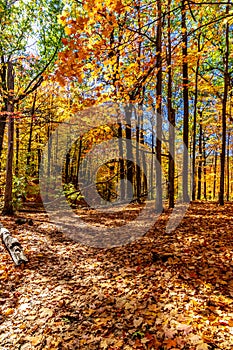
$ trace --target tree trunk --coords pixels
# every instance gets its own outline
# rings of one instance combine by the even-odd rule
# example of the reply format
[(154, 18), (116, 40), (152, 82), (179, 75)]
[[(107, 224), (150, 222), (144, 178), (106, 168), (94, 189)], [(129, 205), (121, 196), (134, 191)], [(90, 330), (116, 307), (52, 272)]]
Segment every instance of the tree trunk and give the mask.
[[(193, 127), (193, 136), (192, 155), (192, 200), (194, 201), (196, 198), (196, 128), (197, 112), (198, 92), (198, 77), (200, 65), (200, 56), (198, 55), (196, 68), (195, 77), (195, 88), (194, 107)], [(200, 51), (200, 40), (201, 34), (199, 34), (198, 39), (198, 54)]]
[(24, 254), (21, 246), (18, 240), (17, 239), (12, 237), (9, 231), (0, 224), (0, 234), (2, 241), (9, 253), (12, 259), (16, 266), (19, 266), (20, 264), (28, 262), (28, 260)]
[(79, 187), (79, 171), (81, 162), (82, 148), (82, 136), (80, 136), (79, 139), (78, 153), (77, 166), (76, 181), (76, 183), (75, 188), (78, 189)]
[(163, 209), (162, 196), (162, 182), (161, 159), (161, 149), (162, 127), (161, 107), (162, 97), (162, 57), (161, 53), (162, 49), (162, 25), (161, 16), (162, 12), (161, 5), (161, 0), (157, 0), (157, 5), (158, 17), (157, 26), (156, 49), (156, 56), (157, 54), (156, 63), (157, 72), (156, 93), (156, 129), (157, 133), (156, 138), (156, 156), (158, 164), (156, 167), (156, 211), (160, 213)]
[(8, 103), (7, 108), (9, 121), (8, 126), (8, 151), (7, 155), (6, 178), (6, 183), (4, 201), (4, 205), (2, 213), (4, 215), (13, 215), (14, 212), (13, 207), (13, 198), (12, 194), (13, 180), (13, 157), (14, 135), (14, 118), (13, 114), (14, 110), (14, 77), (13, 64), (10, 62), (8, 62), (7, 80), (8, 90)]
[[(42, 152), (40, 148), (41, 147), (37, 147), (37, 158), (38, 166), (37, 171), (38, 175), (40, 171), (40, 167), (42, 158)], [(37, 139), (37, 141), (40, 145), (42, 142), (42, 141), (38, 133), (36, 137)]]
[[(227, 103), (228, 92), (229, 80), (229, 24), (227, 21), (226, 28), (226, 34), (225, 38), (226, 46), (226, 50), (224, 60), (225, 65), (224, 74), (224, 90), (222, 106), (222, 137), (221, 158), (220, 183), (219, 202), (220, 205), (224, 205), (224, 194), (225, 190), (224, 186), (225, 178), (225, 169), (226, 147), (226, 125)], [(230, 13), (229, 12), (229, 0), (228, 3), (226, 10), (226, 14)]]
[(175, 200), (174, 201), (175, 193), (175, 180), (174, 182), (175, 176), (175, 158), (174, 160), (175, 154), (175, 110), (172, 108), (170, 121), (171, 125), (169, 125), (169, 175), (168, 179), (169, 183), (168, 191), (169, 201), (169, 208), (174, 208), (174, 204)]
[(204, 199), (207, 200), (207, 186), (206, 177), (207, 173), (206, 168), (207, 164), (206, 159), (206, 144), (204, 136), (203, 137), (203, 165), (204, 181)]
[(186, 1), (182, 0), (182, 45), (183, 43), (182, 50), (182, 59), (183, 81), (183, 104), (184, 108), (183, 123), (183, 142), (185, 146), (183, 156), (183, 175), (182, 179), (183, 193), (183, 202), (189, 202), (188, 187), (188, 158), (189, 136), (189, 99), (188, 82), (189, 84), (188, 77), (188, 61), (187, 57), (188, 45), (188, 40), (186, 20), (186, 4), (185, 6)]
[(140, 134), (140, 116), (138, 115), (135, 117), (137, 118), (136, 123), (136, 164), (135, 168), (136, 174), (136, 198), (140, 203), (141, 193), (141, 174), (140, 159), (139, 152)]
[(230, 195), (230, 132), (228, 132), (227, 143), (227, 201), (229, 201)]
[(171, 0), (168, 0), (168, 37), (168, 55), (167, 59), (168, 73), (168, 88), (167, 86), (168, 92), (167, 96), (168, 98), (168, 119), (170, 123), (169, 126), (169, 158), (168, 181), (168, 194), (169, 208), (174, 208), (174, 186), (175, 164), (175, 144), (174, 146), (175, 138), (175, 111), (172, 107), (172, 67), (171, 69), (172, 61), (172, 56), (171, 33), (171, 18), (170, 16)]
[(202, 147), (202, 140), (203, 136), (202, 125), (202, 112), (200, 112), (200, 122), (199, 139), (199, 154), (198, 171), (198, 188), (197, 199), (200, 200), (201, 198), (201, 194), (202, 176), (202, 152), (203, 154)]
[(29, 175), (31, 169), (30, 169), (31, 151), (32, 139), (33, 125), (33, 121), (35, 112), (36, 98), (37, 94), (35, 93), (32, 105), (31, 116), (30, 129), (29, 134), (29, 138), (27, 151), (26, 168), (26, 174)]
[(129, 105), (125, 107), (126, 119), (126, 138), (128, 142), (126, 149), (126, 153), (127, 159), (126, 163), (127, 177), (128, 182), (127, 183), (127, 187), (126, 191), (127, 195), (127, 200), (132, 199), (133, 193), (133, 187), (134, 165), (132, 161), (133, 157), (132, 146), (131, 142), (132, 138), (131, 122), (132, 114), (132, 107), (133, 106)]
[[(15, 174), (18, 178), (19, 174), (19, 157), (20, 141), (20, 136), (19, 123), (20, 122), (16, 121), (16, 149), (15, 170)], [(19, 109), (19, 106), (17, 103), (17, 113)]]
[(149, 185), (150, 191), (150, 199), (153, 200), (154, 198), (154, 159), (155, 147), (154, 143), (155, 135), (154, 129), (153, 120), (151, 120), (151, 132), (152, 136), (151, 147), (151, 152), (152, 156), (151, 157), (150, 174), (150, 181)]
[[(1, 111), (2, 113), (0, 116), (0, 159), (2, 155), (3, 142), (5, 130), (7, 115), (7, 113), (5, 114), (4, 112), (7, 112), (8, 105), (8, 99), (6, 95), (4, 96), (3, 97), (3, 107)], [(2, 89), (5, 93), (6, 92), (8, 88), (7, 85), (7, 71), (8, 71), (6, 62), (5, 61), (4, 56), (1, 56), (1, 65), (0, 69), (1, 83)]]
[[(141, 171), (142, 177), (141, 182), (142, 180), (141, 190), (144, 196), (148, 196), (148, 183), (147, 168), (147, 164), (145, 154), (145, 152), (142, 152), (141, 163), (142, 161), (142, 167)], [(140, 117), (140, 144), (144, 145), (145, 141), (144, 140), (144, 131), (143, 133), (144, 125), (144, 119), (143, 112)], [(143, 88), (143, 95), (144, 93), (144, 86)], [(153, 165), (153, 162), (152, 163)]]
[(217, 164), (218, 156), (217, 151), (215, 151), (214, 160), (214, 176), (213, 191), (213, 199), (215, 199), (216, 195), (216, 186), (217, 170)]
[(65, 182), (67, 185), (70, 181), (70, 154), (69, 151), (66, 155), (65, 168)]
[(51, 143), (52, 141), (50, 135), (50, 124), (48, 124), (47, 135), (48, 139), (47, 148), (48, 155), (47, 156), (47, 163), (48, 161), (47, 170), (47, 179), (46, 196), (46, 201), (48, 200), (49, 196), (49, 187), (51, 171), (51, 149), (52, 145)]
[(119, 159), (119, 169), (120, 177), (119, 175), (120, 183), (120, 198), (122, 202), (125, 198), (125, 180), (124, 182), (125, 177), (125, 173), (124, 158), (123, 150), (122, 137), (122, 124), (120, 123), (118, 123), (118, 131), (117, 129), (118, 136)]

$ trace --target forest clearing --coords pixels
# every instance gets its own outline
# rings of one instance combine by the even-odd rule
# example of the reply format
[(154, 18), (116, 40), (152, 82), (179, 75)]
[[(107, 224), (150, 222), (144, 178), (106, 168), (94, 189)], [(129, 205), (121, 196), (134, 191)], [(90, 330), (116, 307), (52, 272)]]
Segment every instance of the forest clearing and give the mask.
[(102, 0), (0, 0), (0, 238), (0, 350), (54, 350), (77, 349), (134, 350), (192, 350), (233, 349), (233, 146), (233, 4), (231, 0)]

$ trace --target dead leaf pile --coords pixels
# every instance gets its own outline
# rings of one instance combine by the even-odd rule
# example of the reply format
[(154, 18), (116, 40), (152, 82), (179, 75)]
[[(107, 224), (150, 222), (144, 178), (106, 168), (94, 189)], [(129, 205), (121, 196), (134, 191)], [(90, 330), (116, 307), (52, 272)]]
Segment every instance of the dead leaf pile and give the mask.
[[(44, 350), (67, 349), (94, 349), (123, 350), (137, 349), (162, 350), (177, 349), (190, 350), (233, 349), (233, 245), (232, 241), (233, 223), (233, 204), (227, 204), (222, 208), (213, 203), (195, 203), (190, 206), (184, 219), (173, 233), (166, 235), (165, 230), (170, 211), (165, 211), (146, 236), (126, 246), (109, 249), (93, 249), (72, 241), (55, 229), (48, 221), (46, 214), (27, 214), (33, 221), (33, 226), (26, 224), (17, 226), (14, 218), (1, 217), (1, 222), (22, 244), (29, 263), (22, 267), (15, 267), (4, 247), (0, 245), (0, 350), (19, 349), (23, 350), (38, 349)], [(153, 261), (152, 257), (153, 253), (170, 258)]]

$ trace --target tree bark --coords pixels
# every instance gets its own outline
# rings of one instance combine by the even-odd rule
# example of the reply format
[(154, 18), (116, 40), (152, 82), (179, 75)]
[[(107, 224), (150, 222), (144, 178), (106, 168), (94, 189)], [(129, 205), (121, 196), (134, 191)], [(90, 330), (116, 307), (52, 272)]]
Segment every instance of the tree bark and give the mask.
[(35, 92), (32, 105), (31, 116), (30, 129), (29, 134), (29, 138), (27, 151), (26, 168), (26, 174), (29, 175), (30, 175), (31, 171), (30, 166), (31, 156), (32, 140), (33, 126), (33, 122), (35, 111), (36, 101), (37, 93)]
[(188, 158), (189, 136), (189, 99), (188, 82), (189, 84), (188, 75), (188, 62), (187, 58), (188, 46), (188, 40), (186, 20), (186, 0), (182, 0), (182, 45), (183, 43), (182, 50), (182, 59), (183, 81), (183, 104), (184, 108), (183, 123), (183, 142), (185, 146), (183, 154), (183, 175), (182, 179), (183, 193), (183, 202), (189, 202), (188, 187)]
[(79, 187), (79, 171), (81, 162), (82, 150), (82, 136), (80, 136), (79, 139), (78, 151), (77, 166), (76, 179), (75, 188), (78, 189)]
[(138, 202), (139, 201), (140, 203), (141, 191), (141, 178), (142, 180), (141, 174), (140, 159), (139, 152), (140, 134), (140, 115), (137, 115), (136, 118), (137, 118), (136, 123), (136, 164), (135, 168), (136, 174), (136, 187), (135, 191), (136, 195), (135, 196)]
[(231, 139), (230, 134), (230, 132), (228, 132), (227, 141), (227, 189), (226, 193), (227, 201), (229, 201), (230, 195), (230, 137)]
[(217, 165), (218, 155), (217, 151), (215, 151), (214, 158), (214, 175), (213, 190), (213, 199), (215, 199), (216, 195), (216, 186), (217, 170)]
[[(192, 155), (192, 200), (194, 201), (196, 198), (196, 136), (197, 112), (198, 92), (198, 79), (200, 64), (200, 56), (198, 55), (196, 67), (195, 78), (195, 88), (194, 107), (193, 127), (193, 136)], [(198, 37), (198, 54), (200, 51), (200, 42), (201, 32)]]
[(51, 171), (51, 149), (52, 145), (51, 143), (52, 141), (50, 135), (50, 122), (47, 127), (48, 128), (47, 131), (48, 142), (47, 147), (48, 156), (47, 159), (48, 164), (47, 167), (47, 179), (46, 196), (46, 200), (48, 200), (49, 196), (49, 186)]
[(206, 165), (207, 167), (206, 147), (206, 143), (204, 135), (203, 138), (203, 167), (204, 183), (204, 199), (207, 200), (207, 183), (206, 178), (207, 172)]
[(203, 154), (202, 145), (203, 134), (202, 123), (202, 112), (200, 112), (200, 122), (199, 139), (199, 155), (198, 172), (198, 186), (197, 199), (200, 200), (201, 198), (201, 194), (202, 176), (202, 152)]
[[(229, 24), (227, 21), (226, 28), (225, 40), (226, 46), (226, 50), (224, 60), (225, 65), (224, 74), (224, 90), (222, 106), (222, 137), (221, 158), (220, 183), (219, 202), (220, 205), (224, 205), (225, 179), (225, 169), (226, 147), (226, 125), (227, 103), (228, 92), (229, 82)], [(229, 12), (229, 0), (228, 3), (226, 10), (226, 14), (230, 13)]]
[[(146, 153), (142, 152), (141, 160), (142, 164), (142, 168), (141, 171), (142, 177), (141, 181), (142, 181), (141, 189), (143, 196), (148, 196), (148, 183), (147, 168), (147, 164), (145, 154)], [(144, 130), (144, 119), (143, 112), (140, 117), (140, 144), (144, 145), (145, 144), (144, 137), (143, 128)], [(143, 95), (144, 93), (145, 88), (143, 86)], [(153, 165), (153, 162), (152, 163)]]
[(118, 139), (119, 157), (119, 168), (120, 192), (120, 197), (122, 201), (124, 200), (126, 195), (125, 190), (125, 180), (124, 182), (125, 176), (125, 171), (124, 156), (123, 152), (122, 135), (122, 124), (120, 123), (118, 123), (117, 133), (118, 135)]
[(170, 121), (171, 125), (169, 125), (169, 173), (168, 182), (169, 187), (168, 188), (169, 204), (169, 208), (174, 208), (175, 196), (175, 158), (174, 160), (175, 154), (175, 111), (172, 107), (171, 113), (171, 117)]
[(12, 192), (13, 182), (13, 157), (14, 135), (14, 118), (13, 114), (14, 110), (14, 75), (13, 66), (12, 62), (8, 62), (7, 81), (8, 89), (7, 94), (8, 92), (8, 101), (7, 108), (9, 121), (8, 126), (8, 151), (7, 155), (6, 178), (6, 183), (4, 201), (4, 205), (2, 213), (4, 215), (13, 215), (14, 211), (13, 206), (13, 197)]
[(127, 179), (128, 180), (127, 185), (126, 191), (127, 199), (131, 199), (134, 194), (131, 192), (133, 192), (134, 174), (134, 165), (131, 159), (133, 159), (132, 144), (131, 145), (132, 139), (132, 128), (131, 124), (132, 116), (132, 105), (128, 105), (125, 107), (126, 121), (126, 139), (129, 140), (129, 141), (126, 148), (126, 153), (127, 159), (126, 163)]
[(0, 157), (2, 156), (2, 152), (4, 135), (6, 125), (7, 113), (3, 113), (6, 112), (7, 112), (7, 108), (8, 100), (6, 92), (7, 90), (7, 65), (5, 61), (4, 56), (1, 56), (1, 66), (0, 70), (1, 84), (2, 89), (4, 93), (3, 98), (3, 107), (1, 111), (2, 112), (0, 118)]
[(152, 137), (151, 144), (151, 157), (150, 174), (150, 181), (149, 185), (150, 193), (150, 198), (151, 200), (154, 199), (154, 162), (155, 146), (154, 142), (155, 136), (153, 120), (151, 120), (151, 133)]
[(168, 181), (168, 194), (169, 208), (174, 208), (174, 186), (175, 164), (175, 144), (174, 146), (175, 138), (175, 111), (172, 107), (172, 67), (171, 69), (172, 61), (172, 56), (171, 33), (171, 20), (170, 16), (171, 0), (168, 0), (168, 37), (168, 55), (167, 59), (168, 73), (168, 85), (167, 87), (168, 91), (167, 95), (168, 101), (168, 119), (170, 123), (169, 126), (169, 158)]
[[(15, 165), (15, 174), (18, 178), (19, 174), (19, 158), (20, 142), (20, 136), (19, 123), (20, 122), (16, 121), (16, 148)], [(19, 106), (17, 103), (17, 113), (19, 109)]]
[(161, 55), (162, 47), (162, 26), (161, 15), (162, 11), (161, 4), (161, 0), (157, 0), (157, 4), (158, 18), (157, 26), (156, 49), (156, 56), (157, 54), (156, 63), (157, 72), (156, 93), (156, 133), (157, 131), (156, 140), (156, 156), (158, 164), (156, 167), (156, 211), (160, 213), (163, 209), (162, 196), (162, 182), (161, 159), (161, 149), (162, 127), (162, 119), (161, 115), (162, 109), (161, 110), (162, 92), (162, 53)]
[(17, 239), (12, 237), (9, 231), (0, 224), (0, 234), (2, 241), (9, 253), (12, 259), (16, 266), (19, 266), (20, 264), (28, 262), (28, 260), (24, 254), (21, 246), (18, 240)]

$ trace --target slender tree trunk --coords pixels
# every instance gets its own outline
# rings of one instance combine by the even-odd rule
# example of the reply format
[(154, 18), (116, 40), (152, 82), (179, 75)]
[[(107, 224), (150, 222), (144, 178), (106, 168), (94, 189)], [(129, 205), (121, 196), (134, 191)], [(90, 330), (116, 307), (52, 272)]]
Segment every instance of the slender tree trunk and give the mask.
[(27, 152), (26, 167), (26, 174), (29, 175), (30, 173), (30, 169), (31, 153), (32, 139), (33, 125), (33, 121), (35, 113), (36, 98), (37, 94), (35, 92), (32, 105), (31, 116), (30, 126), (29, 137)]
[(124, 182), (125, 177), (125, 173), (124, 158), (123, 150), (122, 137), (122, 124), (120, 123), (118, 123), (118, 141), (119, 155), (120, 159), (119, 160), (119, 164), (120, 182), (120, 197), (122, 201), (124, 200), (126, 195), (125, 190), (125, 180)]
[(7, 88), (8, 98), (7, 109), (9, 121), (8, 124), (8, 151), (7, 155), (6, 176), (6, 185), (5, 190), (4, 205), (2, 213), (4, 215), (13, 215), (14, 212), (13, 207), (13, 198), (12, 194), (13, 180), (13, 157), (14, 135), (14, 118), (13, 114), (14, 110), (14, 75), (13, 66), (12, 62), (8, 62), (7, 77), (7, 84), (8, 90)]
[[(224, 205), (224, 194), (225, 190), (224, 186), (225, 178), (225, 169), (226, 147), (226, 124), (227, 102), (228, 93), (229, 81), (229, 24), (227, 21), (226, 28), (226, 32), (225, 36), (226, 48), (224, 60), (225, 65), (224, 74), (224, 90), (222, 106), (222, 137), (221, 158), (220, 183), (219, 202), (220, 205)], [(226, 10), (226, 14), (230, 13), (229, 12), (229, 0), (228, 3)]]
[(75, 144), (73, 151), (70, 150), (70, 155), (72, 155), (70, 163), (70, 182), (73, 184), (77, 183), (76, 182), (77, 168), (76, 170), (77, 162), (77, 155), (78, 143), (76, 139)]
[(203, 139), (203, 165), (204, 181), (204, 199), (207, 200), (207, 188), (206, 175), (207, 173), (206, 168), (207, 164), (206, 159), (206, 144), (204, 136)]
[[(193, 130), (193, 136), (192, 155), (192, 200), (194, 201), (196, 198), (196, 136), (197, 112), (198, 92), (198, 79), (200, 64), (200, 56), (198, 55), (196, 68), (195, 77), (195, 88), (194, 107), (194, 111)], [(200, 40), (201, 34), (199, 34), (198, 39), (198, 54), (200, 51)]]
[(136, 127), (136, 165), (135, 169), (136, 173), (136, 198), (140, 203), (141, 191), (141, 175), (140, 158), (139, 152), (140, 134), (140, 115), (137, 116)]
[(215, 150), (214, 161), (214, 175), (213, 190), (213, 199), (215, 199), (216, 195), (216, 185), (217, 169), (217, 165), (218, 155), (216, 151)]
[(233, 196), (233, 169), (232, 171), (233, 165), (233, 161), (232, 163), (233, 157), (233, 150), (232, 148), (231, 159), (230, 157), (231, 163), (230, 170), (231, 168), (230, 174), (231, 182), (230, 180), (231, 186), (230, 185), (231, 191), (230, 189), (231, 196), (231, 200)]
[(68, 184), (70, 179), (70, 154), (69, 151), (66, 155), (65, 170), (65, 183)]
[[(7, 64), (5, 61), (4, 56), (1, 56), (1, 60), (0, 73), (2, 90), (5, 92), (7, 91), (7, 73), (8, 71)], [(7, 114), (3, 113), (0, 116), (0, 159), (2, 155), (3, 143), (4, 136), (6, 124)], [(3, 107), (1, 111), (3, 112), (7, 112), (8, 110), (8, 99), (6, 95), (4, 95), (3, 98)]]
[(79, 187), (79, 172), (81, 160), (82, 150), (82, 136), (80, 136), (79, 141), (78, 153), (77, 166), (76, 182), (76, 189), (80, 188)]
[[(144, 88), (142, 87), (140, 92), (141, 96), (141, 103), (139, 103), (138, 110), (139, 113), (137, 113), (136, 118), (136, 164), (135, 169), (136, 175), (135, 173), (136, 187), (136, 198), (139, 203), (141, 201), (142, 185), (142, 175), (143, 171), (142, 170), (140, 161), (141, 159), (139, 151), (139, 145), (141, 142), (140, 137), (142, 133), (141, 127), (142, 128), (143, 128), (143, 124), (141, 124), (141, 114), (143, 113), (142, 108), (143, 99), (144, 95)], [(140, 7), (141, 3), (140, 0), (139, 0), (138, 5), (137, 18), (138, 24), (138, 28), (139, 36), (141, 36), (141, 14)], [(139, 41), (138, 46), (138, 68), (140, 72), (141, 70), (141, 63), (142, 45), (141, 41)]]
[(19, 143), (20, 135), (19, 126), (17, 122), (16, 124), (16, 149), (15, 166), (15, 175), (18, 176), (19, 174), (19, 155), (20, 141)]
[(48, 155), (47, 158), (47, 181), (46, 196), (46, 200), (48, 200), (49, 196), (49, 187), (51, 171), (51, 148), (52, 146), (51, 141), (52, 143), (50, 136), (50, 124), (48, 124), (47, 135), (48, 139), (47, 148)]
[(202, 112), (200, 112), (200, 122), (199, 139), (199, 155), (198, 172), (198, 188), (197, 199), (200, 200), (201, 198), (201, 194), (202, 176), (202, 152), (203, 154), (202, 145), (203, 134), (202, 127)]
[(188, 40), (186, 20), (186, 0), (182, 0), (182, 45), (183, 43), (182, 50), (182, 55), (183, 85), (183, 104), (184, 108), (183, 123), (183, 142), (185, 146), (183, 156), (183, 176), (182, 180), (183, 192), (183, 202), (189, 202), (188, 187), (188, 158), (189, 136), (189, 97), (188, 82), (189, 84), (188, 75), (188, 62), (187, 58), (188, 48)]
[[(38, 166), (37, 173), (39, 174), (42, 157), (42, 155), (41, 152), (42, 154), (40, 147), (38, 147), (37, 150), (37, 156)], [(40, 145), (42, 142), (42, 141), (39, 135), (37, 133), (37, 141)]]
[[(20, 141), (20, 135), (19, 124), (17, 120), (16, 125), (16, 152), (15, 169), (15, 175), (18, 176), (19, 174), (19, 157)], [(19, 109), (19, 107), (18, 102), (17, 104), (17, 113)]]
[[(146, 153), (142, 152), (142, 169), (141, 174), (143, 175), (142, 179), (144, 180), (141, 180), (142, 182), (141, 190), (146, 197), (148, 194), (148, 185), (147, 168), (147, 164), (145, 154)], [(140, 117), (140, 144), (144, 145), (144, 136), (143, 131), (144, 125), (144, 121), (143, 112), (142, 115)]]
[(134, 178), (133, 180), (134, 172), (134, 168), (133, 170), (134, 165), (132, 161), (133, 157), (132, 146), (131, 142), (132, 138), (131, 122), (132, 116), (132, 105), (129, 105), (125, 107), (126, 119), (126, 138), (128, 142), (126, 149), (126, 153), (127, 159), (126, 163), (127, 177), (128, 182), (127, 183), (127, 189), (126, 191), (127, 195), (127, 199), (128, 199), (132, 198), (133, 194), (133, 186)]
[(152, 135), (152, 139), (151, 152), (152, 153), (151, 160), (150, 178), (150, 182), (149, 187), (151, 189), (150, 192), (150, 199), (154, 199), (154, 164), (155, 144), (154, 139), (155, 141), (155, 134), (154, 129), (153, 120), (151, 120), (151, 124), (152, 132), (151, 130)]
[(162, 182), (161, 159), (161, 150), (162, 144), (161, 146), (162, 130), (162, 119), (161, 114), (162, 110), (161, 106), (162, 98), (162, 57), (161, 53), (162, 49), (162, 25), (161, 16), (162, 12), (161, 5), (161, 0), (157, 0), (157, 10), (158, 16), (157, 27), (156, 50), (157, 55), (156, 62), (157, 73), (156, 92), (156, 133), (157, 131), (156, 140), (156, 155), (157, 161), (159, 166), (156, 166), (156, 211), (160, 213), (163, 209), (162, 196)]
[(230, 132), (228, 132), (227, 143), (227, 201), (229, 201), (230, 195)]
[(171, 125), (169, 125), (169, 186), (168, 190), (169, 200), (169, 208), (174, 208), (175, 196), (175, 158), (174, 160), (175, 154), (175, 110), (172, 108), (170, 121)]
[[(171, 17), (169, 12), (168, 16), (168, 24), (167, 28), (168, 32), (168, 54), (167, 58), (168, 74), (168, 88), (167, 86), (168, 92), (168, 119), (170, 123), (169, 126), (169, 158), (168, 181), (168, 194), (169, 208), (174, 208), (174, 186), (175, 164), (175, 144), (174, 146), (175, 138), (175, 111), (172, 107), (172, 67), (171, 69), (172, 61), (172, 56), (171, 33)], [(168, 13), (171, 7), (171, 0), (168, 0)]]

